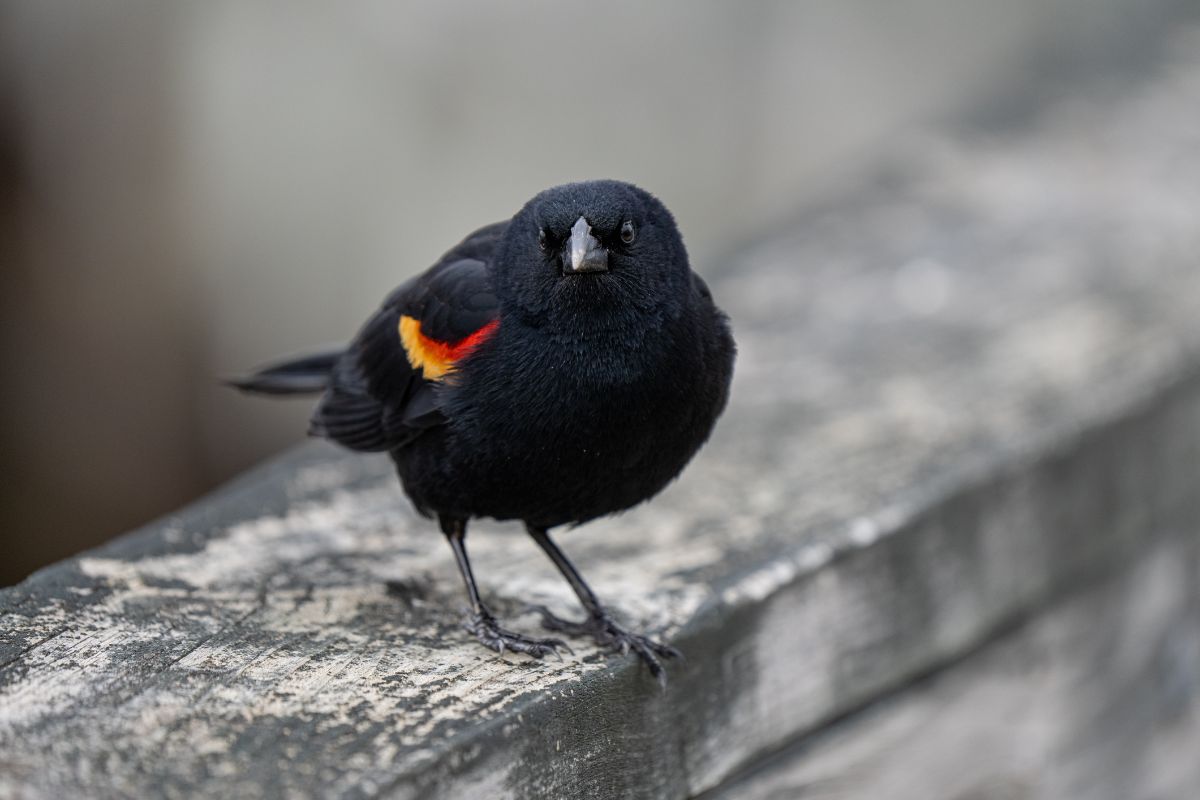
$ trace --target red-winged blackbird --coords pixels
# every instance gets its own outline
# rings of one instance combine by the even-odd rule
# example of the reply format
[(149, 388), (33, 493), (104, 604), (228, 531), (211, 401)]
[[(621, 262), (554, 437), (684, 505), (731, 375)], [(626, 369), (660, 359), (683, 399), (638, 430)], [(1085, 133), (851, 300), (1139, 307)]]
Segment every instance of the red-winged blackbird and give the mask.
[(599, 645), (640, 656), (660, 681), (666, 680), (659, 658), (679, 655), (674, 648), (620, 628), (548, 534), (549, 529), (620, 512), (652, 497), (675, 478), (708, 437), (727, 400), (736, 349), (726, 320), (702, 279), (693, 272), (673, 217), (656, 197), (625, 182), (597, 181), (550, 188), (533, 198), (512, 219), (476, 230), (426, 271), (393, 292), (345, 350), (277, 364), (233, 384), (245, 390), (276, 395), (324, 391), (309, 431), (359, 451), (388, 451), (406, 492), (422, 515), (436, 515), (457, 559), (473, 610), (466, 627), (487, 647), (541, 657), (564, 644), (558, 639), (531, 638), (502, 628), (480, 597), (464, 547), (467, 521), (475, 517), (520, 520), (568, 581), (589, 615), (583, 622), (565, 621), (540, 608), (546, 628), (567, 634), (592, 636)]

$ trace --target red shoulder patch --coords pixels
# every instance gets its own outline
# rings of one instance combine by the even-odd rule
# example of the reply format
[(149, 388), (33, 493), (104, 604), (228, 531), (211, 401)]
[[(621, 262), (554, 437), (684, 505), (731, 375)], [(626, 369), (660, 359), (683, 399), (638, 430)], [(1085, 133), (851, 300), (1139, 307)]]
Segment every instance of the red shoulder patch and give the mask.
[(455, 342), (444, 342), (428, 337), (421, 332), (420, 321), (413, 317), (402, 315), (399, 322), (399, 335), (409, 361), (413, 368), (421, 370), (425, 379), (433, 381), (441, 380), (448, 372), (452, 371), (454, 364), (492, 336), (499, 327), (499, 319), (492, 320), (466, 337)]

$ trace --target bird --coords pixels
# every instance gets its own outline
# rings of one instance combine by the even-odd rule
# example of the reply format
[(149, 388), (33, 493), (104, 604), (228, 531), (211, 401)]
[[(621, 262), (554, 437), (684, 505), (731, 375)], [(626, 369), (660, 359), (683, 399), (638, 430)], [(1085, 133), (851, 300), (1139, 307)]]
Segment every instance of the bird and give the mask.
[(665, 687), (664, 660), (681, 657), (677, 648), (622, 626), (551, 537), (550, 530), (617, 514), (650, 499), (675, 479), (707, 440), (728, 400), (736, 352), (729, 319), (716, 305), (706, 282), (693, 271), (675, 218), (658, 198), (635, 185), (613, 179), (556, 185), (535, 195), (510, 219), (475, 230), (430, 267), (393, 290), (346, 347), (278, 362), (229, 383), (245, 392), (271, 395), (320, 394), (308, 432), (356, 451), (389, 453), (405, 493), (421, 515), (436, 519), (453, 552), (470, 604), (464, 627), (487, 648), (540, 658), (570, 647), (561, 639), (529, 636), (504, 628), (481, 595), (466, 549), (467, 523), (478, 518), (518, 521), (567, 581), (585, 611), (584, 620), (567, 620), (538, 605), (542, 626), (556, 635), (586, 637), (612, 652), (634, 653)]

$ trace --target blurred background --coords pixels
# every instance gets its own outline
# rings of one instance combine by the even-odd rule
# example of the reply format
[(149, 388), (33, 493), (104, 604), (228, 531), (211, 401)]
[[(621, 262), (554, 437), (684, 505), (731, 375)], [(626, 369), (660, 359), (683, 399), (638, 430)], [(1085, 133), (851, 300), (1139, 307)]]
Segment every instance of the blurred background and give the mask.
[(1198, 10), (1199, 0), (844, 0), (567, 4), (555, 2), (317, 2), (259, 0), (169, 3), (140, 0), (83, 3), (10, 0), (0, 6), (0, 350), (5, 370), (0, 413), (0, 584), (165, 513), (303, 436), (309, 402), (275, 403), (237, 396), (216, 381), (278, 356), (348, 338), (385, 293), (477, 226), (510, 216), (533, 193), (555, 183), (599, 177), (628, 179), (654, 191), (675, 211), (700, 272), (719, 269), (721, 252), (793, 216), (803, 205), (885, 162), (901, 140), (953, 123), (987, 137), (1043, 103), (1132, 70), (1151, 68), (1172, 27)]

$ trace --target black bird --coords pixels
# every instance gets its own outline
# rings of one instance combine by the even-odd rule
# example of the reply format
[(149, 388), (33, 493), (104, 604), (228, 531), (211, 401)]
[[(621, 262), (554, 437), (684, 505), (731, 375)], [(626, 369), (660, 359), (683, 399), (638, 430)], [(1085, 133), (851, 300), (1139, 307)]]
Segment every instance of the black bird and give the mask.
[(269, 394), (324, 393), (312, 417), (310, 432), (359, 451), (388, 451), (396, 466), (405, 492), (423, 515), (436, 517), (455, 554), (472, 607), (467, 628), (487, 647), (541, 657), (564, 645), (559, 639), (533, 638), (504, 629), (480, 597), (464, 545), (468, 520), (478, 517), (520, 520), (567, 580), (589, 616), (582, 623), (563, 620), (542, 609), (544, 627), (566, 634), (592, 636), (599, 645), (638, 655), (662, 683), (666, 678), (659, 659), (678, 656), (678, 650), (620, 627), (547, 532), (619, 512), (651, 498), (676, 477), (708, 437), (727, 400), (736, 349), (727, 322), (702, 279), (692, 272), (675, 219), (660, 201), (639, 187), (616, 181), (596, 181), (554, 187), (535, 196), (510, 220), (479, 229), (389, 296), (345, 350), (284, 362), (232, 383), (243, 390)]

